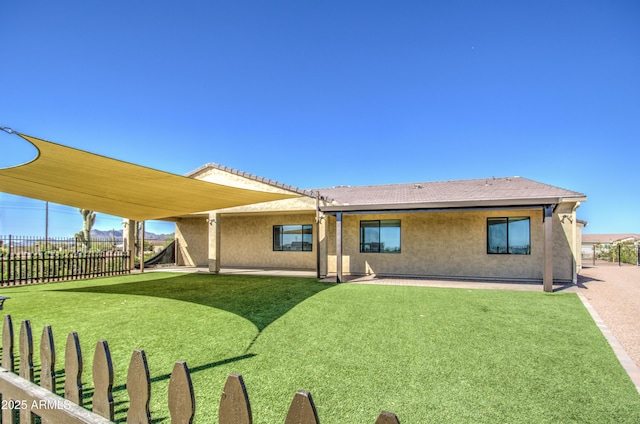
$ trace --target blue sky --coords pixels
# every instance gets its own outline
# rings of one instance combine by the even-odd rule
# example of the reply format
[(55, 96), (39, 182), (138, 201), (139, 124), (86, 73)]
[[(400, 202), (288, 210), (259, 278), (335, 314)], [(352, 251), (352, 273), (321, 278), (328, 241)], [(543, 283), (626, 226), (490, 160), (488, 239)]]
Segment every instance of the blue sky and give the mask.
[[(210, 161), (303, 188), (512, 176), (517, 175), (588, 194), (588, 200), (577, 212), (588, 224), (585, 233), (640, 233), (639, 160), (640, 142), (640, 2), (603, 0), (469, 1), (132, 1), (7, 1), (1, 3), (0, 124), (36, 137), (182, 175)], [(0, 234), (44, 234), (44, 202), (0, 194)], [(73, 208), (50, 204), (50, 234), (67, 236), (81, 229), (81, 215)], [(0, 132), (0, 166), (14, 165), (30, 158), (28, 148), (19, 148), (20, 138)], [(99, 216), (95, 227), (101, 229), (120, 228), (119, 218)], [(148, 225), (153, 232), (172, 232), (172, 226), (158, 223)]]

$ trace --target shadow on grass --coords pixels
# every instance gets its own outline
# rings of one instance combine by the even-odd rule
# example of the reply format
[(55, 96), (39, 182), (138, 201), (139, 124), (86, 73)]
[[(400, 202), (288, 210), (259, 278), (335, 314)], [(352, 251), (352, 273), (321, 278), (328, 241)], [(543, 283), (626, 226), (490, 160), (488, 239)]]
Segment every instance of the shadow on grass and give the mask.
[(153, 280), (128, 282), (119, 284), (64, 289), (55, 291), (137, 295), (163, 298), (189, 302), (212, 307), (236, 314), (250, 321), (261, 331), (302, 301), (318, 293), (335, 285), (334, 283), (319, 282), (313, 279), (303, 278), (232, 275), (190, 274), (167, 278), (163, 276)]

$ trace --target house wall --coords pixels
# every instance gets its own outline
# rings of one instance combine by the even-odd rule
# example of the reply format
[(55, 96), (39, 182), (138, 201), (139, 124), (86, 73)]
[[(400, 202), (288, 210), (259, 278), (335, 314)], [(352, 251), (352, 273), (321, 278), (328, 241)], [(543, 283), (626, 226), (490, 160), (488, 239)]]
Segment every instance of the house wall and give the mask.
[(176, 263), (180, 266), (208, 266), (208, 223), (205, 217), (198, 217), (194, 218), (184, 218), (176, 223), (176, 240), (178, 244)]
[[(221, 266), (226, 267), (250, 267), (296, 269), (315, 270), (317, 257), (315, 213), (265, 215), (260, 214), (250, 215), (222, 215), (221, 226)], [(300, 225), (302, 224), (312, 224), (314, 228), (313, 237), (313, 251), (308, 252), (296, 251), (273, 251), (273, 225)]]
[[(544, 265), (544, 244), (543, 215), (541, 209), (526, 210), (442, 212), (379, 214), (343, 214), (343, 273), (356, 275), (375, 274), (470, 278), (542, 280)], [(281, 213), (221, 214), (221, 244), (220, 262), (222, 267), (250, 267), (316, 270), (317, 253), (315, 213)], [(487, 254), (487, 217), (530, 216), (531, 255), (505, 255)], [(209, 227), (204, 217), (182, 219), (176, 226), (176, 237), (178, 241), (178, 262), (190, 266), (207, 266)], [(561, 216), (568, 214), (575, 217), (575, 212), (561, 210), (553, 216), (554, 281), (572, 281), (575, 275), (576, 260), (571, 245), (577, 246), (576, 228), (567, 217), (563, 222)], [(360, 220), (399, 219), (401, 223), (401, 253), (359, 253), (359, 226)], [(310, 224), (314, 226), (312, 252), (273, 251), (273, 225)], [(335, 217), (327, 214), (322, 221), (327, 233), (321, 232), (321, 274), (336, 273), (336, 232)]]
[(559, 205), (554, 214), (554, 219), (553, 223), (554, 231), (553, 239), (554, 245), (554, 279), (560, 279), (559, 275), (571, 274), (569, 281), (576, 282), (580, 259), (580, 245), (578, 242), (579, 237), (577, 225), (576, 213), (577, 203), (568, 203)]
[[(299, 224), (315, 223), (316, 199), (306, 195), (300, 195), (294, 198), (248, 205), (195, 214), (176, 223), (176, 240), (178, 244), (177, 265), (200, 266), (229, 267), (265, 267), (315, 269), (316, 265), (315, 245), (313, 252), (272, 252), (272, 225)], [(290, 190), (285, 186), (276, 186), (269, 181), (233, 171), (229, 171), (212, 167), (205, 167), (192, 174), (191, 178), (242, 188), (278, 193), (299, 194)], [(220, 231), (220, 254), (219, 259), (214, 251), (210, 252), (211, 246), (216, 246), (216, 230)], [(209, 227), (207, 220), (212, 212), (220, 217), (220, 223)], [(290, 211), (296, 211), (294, 215), (286, 215)], [(275, 216), (288, 216), (284, 220)]]
[[(544, 252), (543, 214), (540, 209), (524, 210), (407, 213), (365, 215), (359, 214), (343, 215), (343, 273), (348, 274), (413, 275), (443, 277), (541, 280), (543, 276)], [(514, 217), (518, 216), (530, 216), (531, 255), (507, 255), (487, 254), (487, 226), (486, 221), (488, 217)], [(401, 253), (359, 253), (359, 221), (374, 219), (401, 219)], [(573, 265), (572, 256), (563, 228), (556, 214), (554, 218), (554, 279), (571, 281)], [(328, 262), (329, 272), (336, 272), (335, 227), (335, 217), (329, 217), (327, 234), (329, 258)]]

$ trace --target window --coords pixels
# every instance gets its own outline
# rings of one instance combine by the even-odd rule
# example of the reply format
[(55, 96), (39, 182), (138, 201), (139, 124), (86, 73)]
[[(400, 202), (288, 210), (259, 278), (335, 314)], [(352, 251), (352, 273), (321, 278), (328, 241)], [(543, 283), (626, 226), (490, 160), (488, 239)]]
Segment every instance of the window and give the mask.
[(312, 251), (313, 239), (313, 225), (277, 225), (273, 227), (273, 251)]
[(360, 252), (367, 253), (400, 253), (400, 235), (401, 233), (400, 220), (374, 220), (370, 221), (360, 221)]
[(492, 254), (530, 254), (530, 217), (510, 217), (506, 218), (487, 218), (487, 253)]

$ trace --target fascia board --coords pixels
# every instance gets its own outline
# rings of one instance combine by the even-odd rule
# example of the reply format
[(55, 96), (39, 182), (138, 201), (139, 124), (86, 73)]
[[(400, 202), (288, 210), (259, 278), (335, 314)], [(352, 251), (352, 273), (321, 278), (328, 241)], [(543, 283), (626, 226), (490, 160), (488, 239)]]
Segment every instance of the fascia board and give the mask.
[(396, 204), (379, 204), (357, 205), (339, 205), (321, 206), (320, 211), (327, 213), (337, 212), (376, 211), (420, 210), (426, 210), (437, 209), (441, 210), (452, 209), (468, 209), (529, 206), (534, 207), (545, 205), (555, 205), (566, 202), (577, 202), (586, 200), (586, 197), (573, 198), (551, 197), (544, 197), (542, 198), (511, 199), (476, 200), (443, 202), (404, 203)]

